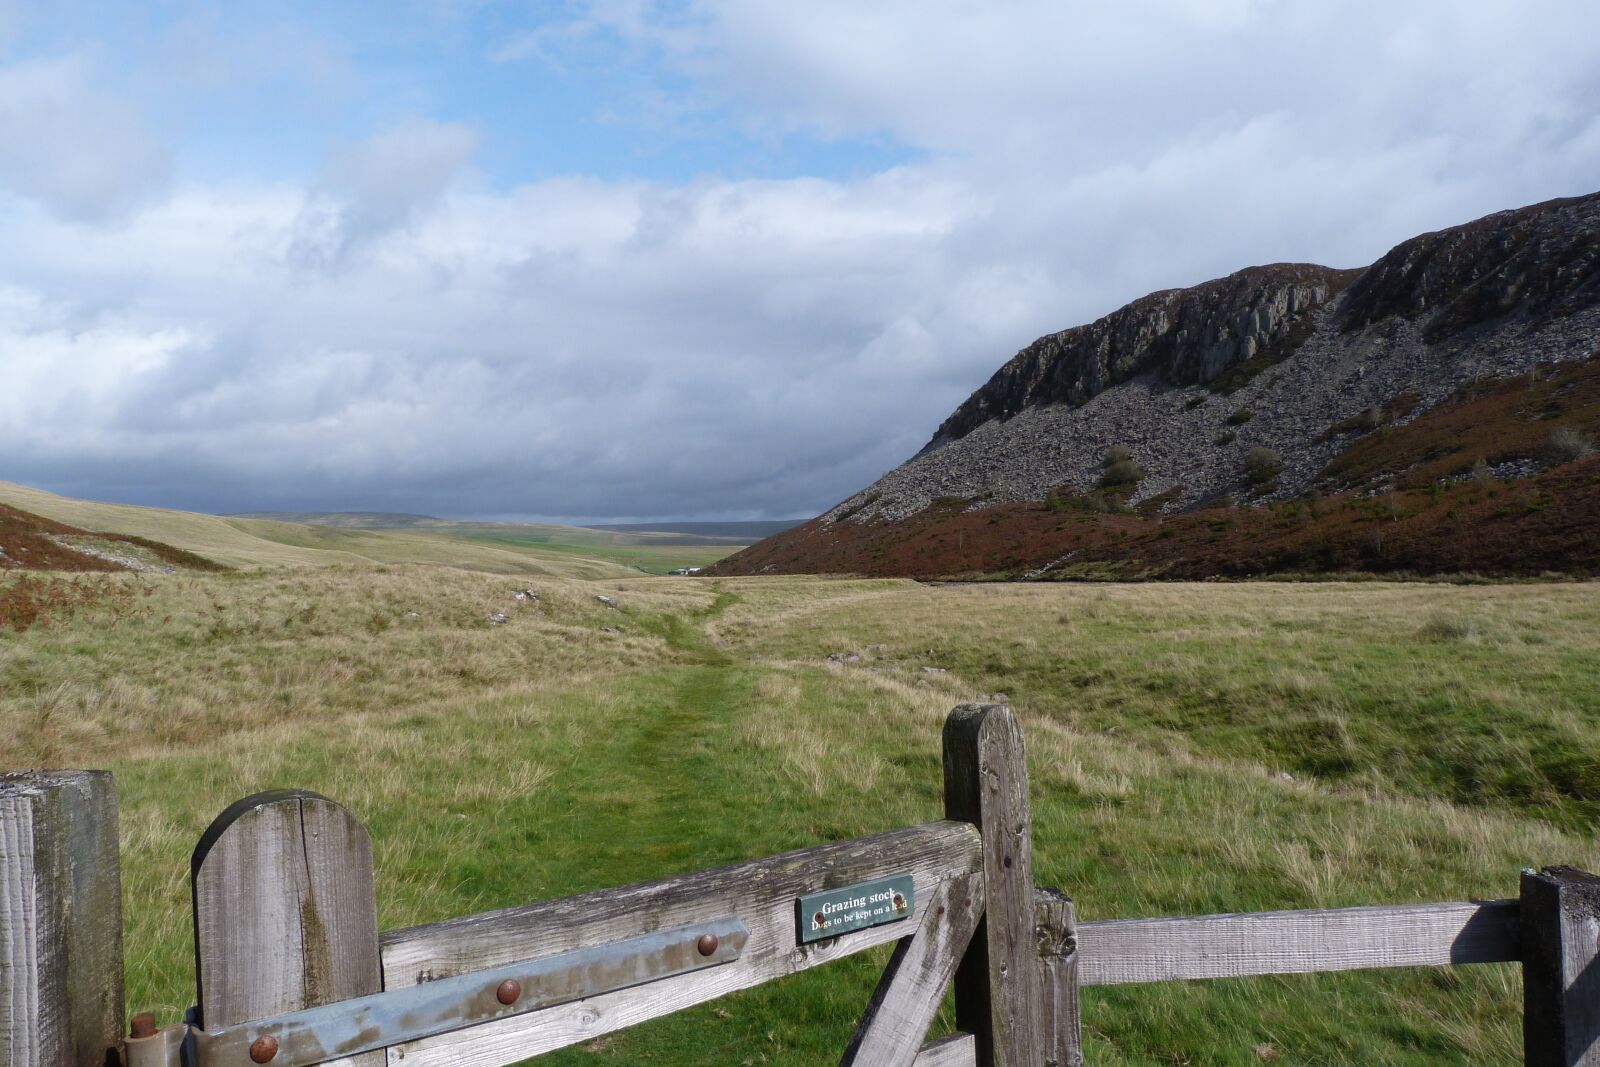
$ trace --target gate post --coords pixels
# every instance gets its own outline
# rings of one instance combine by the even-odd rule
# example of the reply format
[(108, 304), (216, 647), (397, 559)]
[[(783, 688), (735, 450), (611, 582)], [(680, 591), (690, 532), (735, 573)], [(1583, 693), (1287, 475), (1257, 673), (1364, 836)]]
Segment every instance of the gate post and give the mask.
[(0, 1062), (11, 1067), (96, 1067), (117, 1061), (124, 1023), (122, 928), (117, 799), (112, 774), (104, 771), (44, 771), (0, 775)]
[[(256, 794), (239, 801), (220, 814), (200, 839), (191, 860), (199, 1026), (211, 1030), (382, 991), (371, 842), (364, 828), (344, 807), (308, 791), (288, 790)], [(362, 1067), (384, 1067), (385, 1053), (380, 1050), (340, 1061)], [(263, 1051), (267, 1063), (276, 1052), (276, 1042)]]
[(1035, 898), (1035, 916), (1041, 991), (1041, 1042), (1045, 1067), (1082, 1067), (1079, 984), (1077, 978), (1076, 922), (1073, 901), (1055, 888), (1038, 888)]
[(943, 735), (946, 818), (974, 823), (982, 834), (986, 896), (986, 912), (955, 975), (956, 1026), (977, 1037), (977, 1067), (1043, 1067), (1042, 1007), (1031, 860), (1031, 826), (1024, 745), (1020, 729), (1009, 706), (968, 704), (956, 707), (946, 720)]
[(1521, 876), (1520, 918), (1524, 980), (1524, 1029), (1525, 1063), (1533, 1067), (1600, 1067), (1600, 877), (1575, 868), (1557, 865), (1538, 872), (1526, 869)]

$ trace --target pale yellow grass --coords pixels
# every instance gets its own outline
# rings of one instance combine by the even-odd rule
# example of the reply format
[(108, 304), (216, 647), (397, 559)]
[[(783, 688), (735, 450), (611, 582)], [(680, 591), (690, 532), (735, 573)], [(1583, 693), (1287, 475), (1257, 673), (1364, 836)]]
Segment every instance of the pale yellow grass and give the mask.
[(0, 481), (0, 502), (53, 520), (93, 531), (142, 537), (184, 549), (226, 566), (241, 568), (386, 563), (433, 563), (498, 573), (597, 578), (625, 576), (634, 572), (617, 563), (531, 547), (507, 546), (462, 538), (404, 532), (352, 530), (250, 519), (238, 519), (172, 510), (80, 500)]
[[(643, 668), (663, 661), (663, 642), (641, 633), (638, 620), (663, 612), (703, 610), (715, 596), (708, 588), (665, 581), (597, 584), (529, 575), (499, 577), (431, 567), (295, 568), (253, 574), (103, 578), (146, 590), (135, 616), (118, 622), (90, 613), (66, 625), (0, 637), (0, 766), (76, 765), (221, 738), (234, 732), (447, 702), (463, 696), (497, 695), (557, 681), (579, 690), (596, 671)], [(513, 594), (533, 587), (541, 599), (518, 601)], [(618, 604), (610, 608), (595, 598), (602, 591)], [(500, 626), (489, 621), (495, 612), (510, 620)]]

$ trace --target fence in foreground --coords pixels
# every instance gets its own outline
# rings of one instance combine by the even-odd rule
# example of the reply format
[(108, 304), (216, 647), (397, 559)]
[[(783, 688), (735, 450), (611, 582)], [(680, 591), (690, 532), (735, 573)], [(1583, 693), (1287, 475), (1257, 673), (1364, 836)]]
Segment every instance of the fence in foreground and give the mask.
[[(383, 933), (377, 929), (371, 844), (362, 825), (337, 803), (305, 790), (255, 794), (225, 809), (200, 839), (191, 863), (198, 994), (186, 1022), (160, 1029), (145, 1015), (125, 1034), (116, 791), (106, 772), (47, 772), (0, 776), (0, 1065), (20, 1067), (238, 1067), (295, 1067), (331, 1061), (363, 1067), (500, 1067), (886, 944), (896, 947), (840, 1061), (848, 1067), (1063, 1067), (1080, 1063), (1079, 989), (1086, 986), (1310, 971), (1518, 962), (1524, 971), (1526, 1064), (1600, 1066), (1600, 878), (1566, 867), (1524, 872), (1517, 900), (1076, 923), (1070, 899), (1032, 884), (1029, 805), (1022, 735), (1008, 707), (961, 705), (944, 726), (945, 820), (691, 874)], [(953, 981), (958, 1032), (928, 1042), (927, 1030)]]

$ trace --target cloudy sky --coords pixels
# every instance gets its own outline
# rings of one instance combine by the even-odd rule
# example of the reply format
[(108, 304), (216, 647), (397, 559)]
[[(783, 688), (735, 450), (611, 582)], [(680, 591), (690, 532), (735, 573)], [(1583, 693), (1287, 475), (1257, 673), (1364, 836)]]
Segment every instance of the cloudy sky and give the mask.
[(87, 497), (207, 510), (382, 509), (450, 515), (606, 519), (787, 517), (814, 514), (906, 458), (990, 371), (1037, 335), (1094, 318), (1141, 294), (1280, 259), (1363, 265), (1403, 238), (1505, 207), (1600, 189), (1600, 6), (1592, 0), (1119, 0), (924, 0), (451, 2), (204, 4), (0, 1), (0, 478)]

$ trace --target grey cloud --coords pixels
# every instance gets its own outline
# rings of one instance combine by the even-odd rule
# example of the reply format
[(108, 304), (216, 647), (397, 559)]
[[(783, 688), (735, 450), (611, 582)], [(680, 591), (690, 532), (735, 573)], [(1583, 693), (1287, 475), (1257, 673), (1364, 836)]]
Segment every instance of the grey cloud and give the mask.
[(335, 153), (316, 188), (308, 196), (297, 224), (290, 255), (298, 262), (316, 266), (338, 266), (373, 241), (410, 225), (436, 206), (470, 160), (480, 137), (466, 125), (419, 119), (401, 125)]
[(93, 84), (89, 66), (77, 58), (26, 61), (0, 67), (0, 185), (41, 203), (62, 218), (95, 222), (118, 218), (154, 200), (167, 187), (171, 166), (168, 154), (127, 104)]
[[(0, 419), (0, 446), (17, 477), (60, 470), (61, 441), (95, 469), (104, 496), (135, 486), (159, 499), (221, 509), (280, 506), (398, 506), (458, 512), (633, 516), (726, 513), (786, 514), (837, 497), (912, 446), (912, 438), (883, 434), (917, 383), (886, 384), (861, 367), (855, 350), (872, 337), (869, 322), (830, 322), (826, 301), (806, 305), (810, 323), (764, 299), (769, 289), (853, 262), (851, 284), (880, 292), (900, 271), (895, 256), (873, 262), (835, 248), (819, 262), (740, 273), (751, 256), (738, 227), (720, 231), (715, 210), (692, 212), (703, 224), (642, 262), (625, 229), (612, 240), (572, 232), (556, 243), (582, 245), (597, 264), (587, 276), (548, 292), (516, 264), (528, 258), (520, 242), (503, 250), (504, 270), (488, 249), (442, 291), (396, 256), (428, 260), (446, 233), (494, 245), (501, 200), (456, 204), (406, 234), (382, 261), (362, 261), (312, 286), (302, 285), (266, 254), (235, 282), (220, 281), (203, 291), (157, 277), (90, 349), (73, 342), (95, 313), (59, 307), (17, 315), (0, 348), (98, 382), (92, 408), (47, 371), (20, 383), (13, 404), (49, 418)], [(828, 212), (787, 200), (781, 210), (743, 204), (777, 231), (815, 229)], [(208, 328), (153, 347), (148, 337), (172, 310)], [(533, 188), (517, 194), (529, 219), (567, 202), (562, 191)], [(218, 313), (236, 302), (240, 285), (274, 315)], [(122, 238), (131, 247), (171, 231), (158, 216)], [(237, 255), (224, 230), (210, 236), (206, 254), (220, 264)], [(29, 244), (47, 245), (52, 224), (34, 219)], [(0, 270), (15, 270), (22, 249), (0, 253)], [(749, 195), (791, 197), (781, 186), (761, 186)], [(95, 432), (74, 423), (88, 411)], [(330, 347), (329, 337), (362, 344)], [(189, 218), (181, 200), (170, 213)]]

